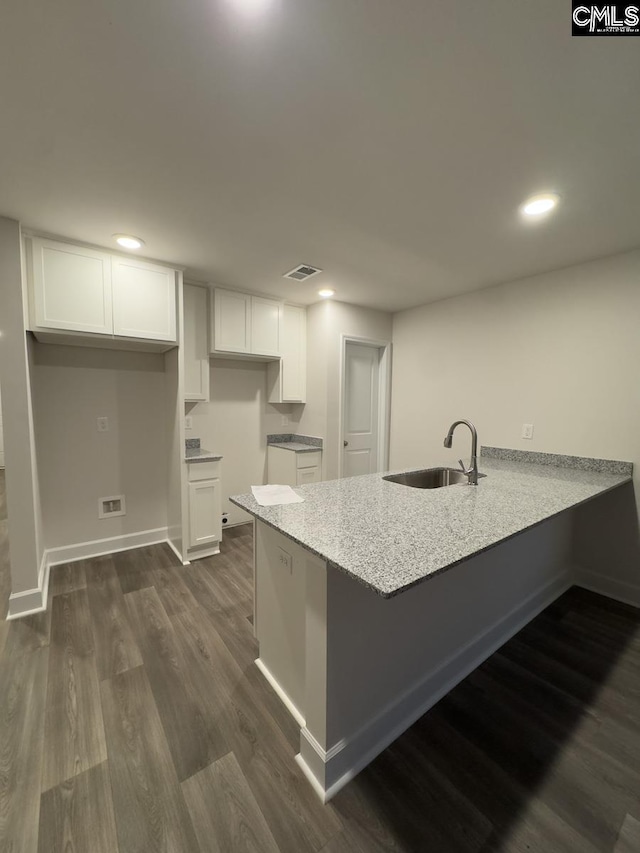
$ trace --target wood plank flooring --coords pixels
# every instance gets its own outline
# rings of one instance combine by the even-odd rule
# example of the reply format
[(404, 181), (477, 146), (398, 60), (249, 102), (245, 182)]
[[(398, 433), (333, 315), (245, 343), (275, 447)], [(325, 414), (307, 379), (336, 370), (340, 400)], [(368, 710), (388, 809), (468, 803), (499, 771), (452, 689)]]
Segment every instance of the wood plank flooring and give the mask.
[(167, 546), (155, 546), (57, 567), (51, 575), (49, 612), (3, 625), (5, 643), (0, 648), (0, 850), (10, 853), (297, 853), (379, 853), (393, 850), (439, 853), (640, 853), (640, 611), (574, 588), (525, 628), (387, 749), (328, 805), (323, 807), (293, 760), (299, 744), (298, 728), (253, 663), (258, 651), (252, 632), (252, 530), (250, 525), (226, 530), (221, 555), (182, 567)]

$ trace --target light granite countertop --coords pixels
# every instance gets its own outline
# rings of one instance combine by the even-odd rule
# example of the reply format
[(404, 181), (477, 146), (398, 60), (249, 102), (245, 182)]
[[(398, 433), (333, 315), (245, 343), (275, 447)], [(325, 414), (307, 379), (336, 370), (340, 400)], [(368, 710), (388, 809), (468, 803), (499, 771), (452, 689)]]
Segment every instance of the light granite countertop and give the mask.
[(630, 472), (611, 473), (481, 456), (479, 468), (486, 476), (480, 479), (478, 486), (458, 485), (428, 490), (411, 488), (383, 480), (380, 473), (296, 487), (304, 503), (261, 508), (251, 494), (232, 497), (232, 502), (370, 588), (384, 597), (391, 597), (537, 524), (631, 480)]
[(222, 454), (217, 453), (198, 447), (186, 448), (185, 453), (185, 461), (190, 462), (201, 462), (221, 460), (223, 458)]
[(305, 444), (298, 442), (290, 441), (292, 442), (282, 442), (272, 443), (267, 446), (295, 452), (297, 453), (322, 451), (321, 447)]
[(267, 446), (274, 447), (298, 453), (322, 450), (323, 446), (323, 438), (293, 433), (267, 434)]

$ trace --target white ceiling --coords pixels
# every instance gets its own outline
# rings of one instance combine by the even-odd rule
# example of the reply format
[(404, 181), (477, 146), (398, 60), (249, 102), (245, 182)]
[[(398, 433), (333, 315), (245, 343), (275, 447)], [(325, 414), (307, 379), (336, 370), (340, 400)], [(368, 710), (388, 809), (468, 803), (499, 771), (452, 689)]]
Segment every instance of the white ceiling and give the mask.
[[(130, 232), (146, 239), (145, 255), (185, 265), (191, 278), (280, 295), (302, 303), (316, 301), (317, 287), (332, 285), (341, 300), (394, 310), (639, 246), (640, 51), (634, 38), (571, 38), (570, 3), (553, 0), (496, 0), (452, 3), (439, 0), (262, 0), (262, 13), (246, 11), (256, 0), (3, 0), (0, 20), (0, 212), (35, 229), (110, 247), (113, 232)], [(527, 195), (553, 188), (564, 197), (559, 211), (543, 223), (524, 225), (516, 210)], [(305, 285), (283, 280), (280, 275), (299, 263), (310, 263), (326, 270)]]

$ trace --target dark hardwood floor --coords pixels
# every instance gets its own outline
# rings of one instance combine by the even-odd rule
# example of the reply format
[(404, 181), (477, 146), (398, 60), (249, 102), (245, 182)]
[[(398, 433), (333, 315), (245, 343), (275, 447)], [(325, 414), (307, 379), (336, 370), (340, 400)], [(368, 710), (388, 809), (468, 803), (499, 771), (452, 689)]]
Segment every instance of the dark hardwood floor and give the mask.
[(257, 651), (252, 632), (252, 532), (246, 526), (227, 530), (221, 555), (182, 568), (166, 546), (156, 546), (71, 564), (52, 570), (49, 612), (5, 625), (6, 637), (0, 656), (0, 850), (15, 853), (161, 853), (220, 853), (424, 851), (430, 853), (639, 853), (640, 841), (640, 611), (574, 588), (510, 641), (393, 744), (326, 806), (321, 805), (293, 760), (299, 744), (296, 725), (253, 665)]

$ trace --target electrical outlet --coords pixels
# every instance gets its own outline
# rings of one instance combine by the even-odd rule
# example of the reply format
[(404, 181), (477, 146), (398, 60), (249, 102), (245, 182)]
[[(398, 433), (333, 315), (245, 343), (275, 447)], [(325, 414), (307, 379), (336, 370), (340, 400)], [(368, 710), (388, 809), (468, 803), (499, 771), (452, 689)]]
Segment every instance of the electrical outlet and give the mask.
[(188, 415), (189, 416), (185, 416), (185, 429), (190, 431), (193, 427), (193, 420), (192, 416)]
[(534, 428), (533, 424), (523, 424), (522, 426), (521, 437), (524, 439), (533, 439), (533, 434)]
[(282, 549), (278, 547), (278, 555), (279, 565), (283, 568), (287, 570), (292, 575), (292, 558), (290, 554)]
[(282, 415), (281, 418), (281, 426), (285, 427), (290, 425), (289, 424), (289, 417), (286, 415)]
[(97, 428), (98, 432), (105, 432), (109, 430), (108, 418), (103, 416), (97, 418)]

